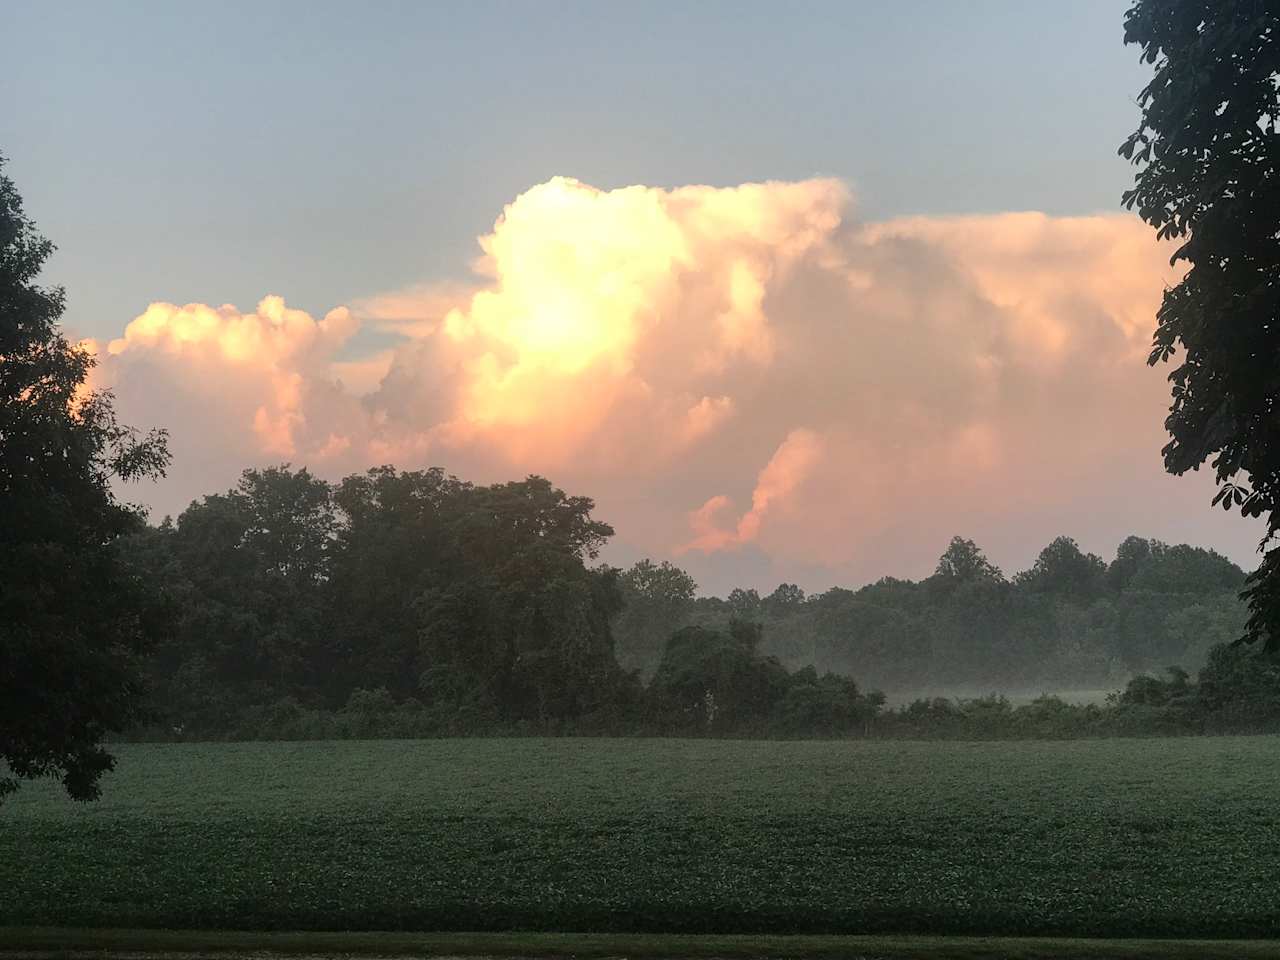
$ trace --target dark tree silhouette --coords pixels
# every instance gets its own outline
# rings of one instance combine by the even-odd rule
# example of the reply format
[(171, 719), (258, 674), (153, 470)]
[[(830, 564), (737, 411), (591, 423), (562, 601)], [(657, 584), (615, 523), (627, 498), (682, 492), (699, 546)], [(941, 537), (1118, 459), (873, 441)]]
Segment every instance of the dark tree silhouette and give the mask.
[[(1138, 0), (1125, 15), (1125, 42), (1141, 45), (1143, 61), (1154, 65), (1155, 76), (1139, 96), (1142, 122), (1119, 150), (1138, 167), (1134, 185), (1122, 201), (1156, 229), (1160, 238), (1180, 241), (1172, 259), (1188, 267), (1182, 281), (1164, 293), (1150, 363), (1173, 362), (1171, 411), (1165, 423), (1172, 438), (1163, 451), (1167, 470), (1178, 475), (1210, 462), (1220, 488), (1214, 503), (1268, 520), (1265, 550), (1280, 530), (1280, 317), (1280, 180), (1280, 141), (1276, 127), (1280, 112), (1280, 8), (1269, 0)], [(1244, 641), (1262, 641), (1268, 650), (1280, 650), (1280, 551), (1270, 548), (1246, 589), (1251, 614)]]
[(569, 496), (542, 477), (532, 476), (523, 481), (461, 490), (447, 523), (451, 575), (425, 591), (415, 604), (421, 618), (420, 651), (424, 668), (419, 683), (429, 702), (457, 704), (458, 715), (493, 716), (505, 722), (545, 724), (608, 709), (621, 677), (614, 655), (611, 622), (623, 608), (616, 569), (588, 566), (613, 533), (611, 526), (590, 517), (595, 503), (587, 497)]
[(1031, 591), (1058, 596), (1068, 596), (1081, 601), (1087, 601), (1099, 595), (1103, 591), (1107, 566), (1097, 555), (1084, 553), (1072, 538), (1060, 536), (1042, 550), (1032, 568), (1019, 575), (1018, 582)]
[(939, 560), (935, 572), (935, 577), (948, 581), (962, 582), (983, 581), (998, 582), (1003, 580), (1003, 573), (987, 559), (980, 548), (971, 540), (957, 536), (952, 538), (948, 547)]
[(0, 797), (16, 788), (19, 778), (56, 776), (74, 799), (94, 799), (100, 775), (112, 766), (112, 757), (100, 747), (103, 736), (136, 721), (140, 707), (139, 656), (147, 639), (146, 601), (141, 582), (126, 570), (117, 552), (117, 540), (142, 524), (141, 512), (116, 500), (110, 482), (160, 475), (168, 461), (165, 433), (158, 431), (141, 438), (116, 420), (110, 393), (89, 391), (86, 381), (95, 360), (87, 350), (69, 343), (57, 325), (64, 308), (63, 290), (38, 286), (34, 281), (53, 249), (24, 214), (19, 193), (0, 167), (0, 758), (9, 769), (0, 779)]
[(647, 558), (634, 564), (618, 578), (625, 607), (614, 629), (619, 663), (626, 669), (637, 669), (646, 680), (653, 673), (661, 659), (667, 638), (686, 623), (693, 608), (697, 585), (688, 573), (666, 561), (656, 564)]

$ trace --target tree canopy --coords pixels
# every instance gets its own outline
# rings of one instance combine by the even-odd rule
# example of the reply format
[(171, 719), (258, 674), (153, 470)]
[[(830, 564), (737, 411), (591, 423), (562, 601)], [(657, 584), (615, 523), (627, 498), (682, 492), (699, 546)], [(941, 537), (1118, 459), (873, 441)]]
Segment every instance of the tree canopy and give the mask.
[(541, 477), (481, 487), (435, 469), (402, 472), (385, 465), (334, 483), (282, 464), (247, 470), (232, 490), (202, 498), (172, 521), (134, 531), (120, 545), (129, 568), (155, 595), (153, 618), (168, 624), (147, 662), (155, 713), (166, 721), (148, 734), (212, 737), (332, 730), (409, 735), (492, 732), (619, 733), (647, 731), (805, 735), (862, 730), (874, 688), (898, 692), (1106, 688), (1173, 663), (1197, 670), (1214, 646), (1240, 634), (1244, 572), (1214, 551), (1129, 536), (1108, 566), (1065, 536), (1052, 540), (1029, 569), (1006, 579), (974, 542), (956, 537), (924, 581), (885, 578), (856, 590), (837, 587), (811, 595), (790, 582), (768, 592), (736, 588), (723, 597), (699, 596), (692, 576), (669, 561), (642, 560), (623, 572), (598, 562), (609, 531), (587, 498), (569, 495)]
[(11, 776), (0, 777), (0, 797), (16, 788), (18, 779), (45, 776), (59, 778), (72, 798), (89, 799), (97, 795), (99, 778), (114, 762), (100, 744), (105, 734), (124, 729), (139, 718), (142, 705), (140, 657), (151, 635), (145, 586), (123, 563), (117, 548), (122, 537), (142, 525), (142, 513), (116, 499), (112, 482), (160, 475), (169, 460), (163, 431), (141, 436), (117, 420), (110, 393), (90, 389), (87, 380), (95, 361), (90, 351), (67, 341), (58, 324), (66, 302), (61, 288), (40, 286), (36, 281), (53, 248), (24, 213), (22, 201), (0, 158), (0, 756)]
[(619, 663), (625, 668), (638, 670), (647, 679), (659, 665), (668, 638), (687, 621), (693, 607), (697, 586), (690, 574), (666, 561), (656, 564), (645, 558), (625, 571), (620, 578), (624, 608), (615, 626)]
[[(1280, 316), (1280, 141), (1276, 127), (1280, 112), (1280, 9), (1269, 0), (1137, 0), (1125, 16), (1125, 42), (1140, 45), (1144, 61), (1154, 66), (1154, 77), (1140, 94), (1141, 122), (1119, 151), (1138, 167), (1134, 185), (1122, 199), (1156, 230), (1160, 238), (1178, 242), (1172, 260), (1187, 267), (1181, 281), (1166, 291), (1158, 315), (1150, 363), (1171, 363), (1172, 402), (1166, 424), (1171, 439), (1163, 451), (1167, 470), (1178, 475), (1209, 462), (1220, 488), (1214, 502), (1267, 520), (1267, 546), (1280, 530)], [(1280, 553), (1271, 547), (1250, 581), (1246, 640), (1261, 640), (1267, 650), (1280, 650)]]

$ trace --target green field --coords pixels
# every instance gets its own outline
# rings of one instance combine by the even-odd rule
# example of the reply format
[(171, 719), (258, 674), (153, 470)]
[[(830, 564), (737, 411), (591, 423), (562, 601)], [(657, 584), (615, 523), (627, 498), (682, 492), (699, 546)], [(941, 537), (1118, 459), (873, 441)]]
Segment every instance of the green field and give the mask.
[(590, 739), (134, 745), (118, 747), (119, 765), (96, 805), (73, 805), (50, 784), (28, 785), (0, 808), (0, 925), (220, 929), (894, 933), (1184, 937), (1276, 937), (1280, 931), (1280, 737), (1016, 743), (663, 741)]

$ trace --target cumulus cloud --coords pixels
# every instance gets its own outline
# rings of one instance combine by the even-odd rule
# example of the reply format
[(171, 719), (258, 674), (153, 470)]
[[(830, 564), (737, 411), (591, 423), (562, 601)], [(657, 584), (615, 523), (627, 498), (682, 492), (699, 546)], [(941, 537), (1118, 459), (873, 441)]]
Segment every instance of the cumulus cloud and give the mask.
[[(1050, 217), (1036, 212), (859, 223), (847, 188), (835, 181), (604, 190), (559, 177), (519, 195), (482, 239), (472, 282), (392, 291), (315, 319), (270, 296), (248, 315), (226, 306), (154, 304), (102, 352), (102, 371), (133, 421), (171, 426), (181, 463), (197, 463), (165, 488), (176, 501), (215, 488), (246, 463), (285, 458), (331, 474), (388, 461), (407, 467), (431, 463), (482, 481), (538, 472), (575, 491), (593, 495), (629, 550), (798, 580), (797, 570), (828, 581), (925, 572), (950, 535), (961, 531), (1020, 561), (1058, 532), (1074, 533), (1093, 549), (1106, 549), (1132, 528), (1177, 537), (1153, 505), (1153, 490), (1197, 507), (1204, 487), (1171, 487), (1158, 462), (1167, 383), (1143, 363), (1163, 285), (1173, 281), (1166, 250), (1131, 216)], [(396, 335), (398, 345), (367, 356), (352, 355), (352, 337), (360, 323)]]
[(296, 455), (301, 433), (328, 430), (328, 424), (308, 423), (317, 378), (324, 375), (324, 365), (356, 330), (356, 322), (346, 308), (335, 309), (318, 322), (305, 312), (287, 308), (281, 296), (264, 297), (253, 314), (243, 314), (228, 304), (216, 309), (202, 304), (177, 305), (156, 302), (126, 327), (123, 336), (108, 343), (107, 354), (129, 360), (141, 355), (161, 362), (181, 373), (187, 390), (207, 392), (212, 403), (236, 402), (229, 394), (241, 379), (250, 387), (239, 399), (249, 398), (254, 404), (251, 427), (259, 448), (269, 455), (288, 457)]
[(821, 456), (821, 438), (811, 430), (799, 428), (789, 434), (760, 472), (752, 497), (752, 506), (741, 518), (734, 529), (725, 529), (717, 525), (717, 515), (732, 504), (724, 494), (711, 497), (689, 517), (696, 538), (675, 550), (677, 556), (693, 550), (710, 553), (756, 541), (763, 520), (771, 507), (788, 501), (813, 470)]

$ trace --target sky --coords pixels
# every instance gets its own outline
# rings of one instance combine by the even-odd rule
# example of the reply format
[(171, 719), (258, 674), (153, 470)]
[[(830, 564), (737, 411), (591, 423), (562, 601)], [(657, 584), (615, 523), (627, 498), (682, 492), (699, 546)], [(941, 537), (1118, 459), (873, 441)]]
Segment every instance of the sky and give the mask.
[(99, 352), (95, 385), (112, 388), (131, 423), (169, 427), (176, 459), (166, 481), (127, 492), (161, 515), (232, 484), (243, 467), (287, 461), (333, 478), (380, 463), (435, 465), (484, 483), (541, 472), (571, 492), (590, 495), (617, 532), (609, 560), (672, 559), (710, 591), (794, 581), (809, 589), (928, 574), (953, 534), (974, 538), (1007, 573), (1024, 568), (1060, 533), (1107, 558), (1128, 533), (1211, 546), (1252, 568), (1259, 528), (1210, 508), (1208, 477), (1167, 478), (1159, 465), (1167, 384), (1143, 363), (1163, 285), (1178, 279), (1149, 230), (1118, 204), (1132, 172), (1114, 151), (1135, 125), (1146, 70), (1121, 42), (1125, 1), (904, 3), (523, 4), (4, 4), (9, 65), (0, 78), (0, 148), (31, 214), (59, 248), (45, 275), (68, 290), (67, 330)]

